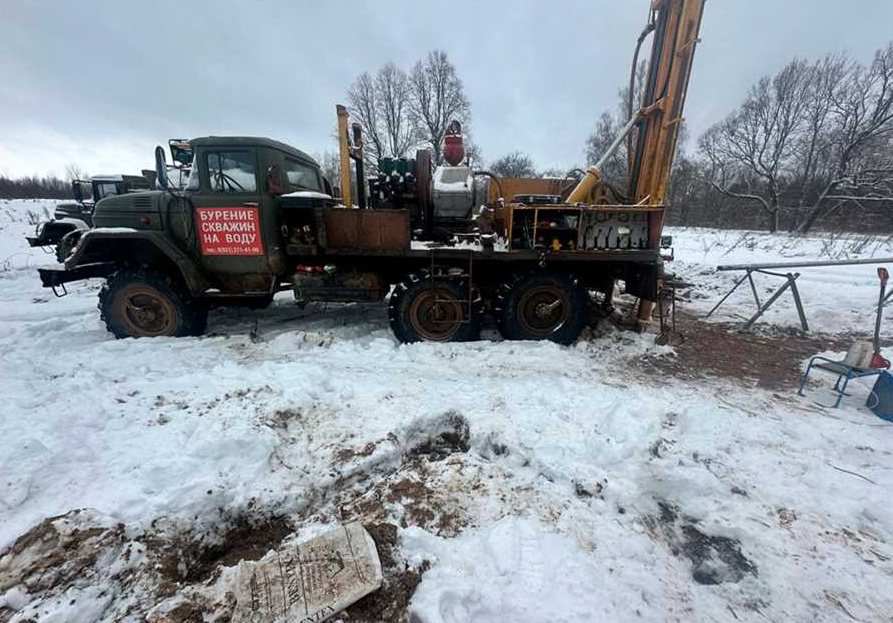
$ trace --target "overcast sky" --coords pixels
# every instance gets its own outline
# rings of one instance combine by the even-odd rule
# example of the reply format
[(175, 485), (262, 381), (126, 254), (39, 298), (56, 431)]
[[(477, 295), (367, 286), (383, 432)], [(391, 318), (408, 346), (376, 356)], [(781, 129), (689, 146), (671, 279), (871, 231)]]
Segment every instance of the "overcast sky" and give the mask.
[[(63, 173), (68, 163), (76, 163), (89, 173), (129, 173), (152, 167), (152, 148), (170, 138), (209, 135), (264, 135), (317, 154), (333, 149), (334, 108), (356, 75), (391, 61), (407, 69), (430, 49), (442, 48), (456, 66), (472, 105), (472, 133), (486, 160), (516, 149), (529, 153), (539, 168), (567, 168), (583, 161), (584, 140), (601, 111), (616, 105), (617, 89), (627, 78), (634, 42), (646, 19), (649, 0), (502, 0), (498, 1), (360, 0), (204, 1), (0, 0), (0, 174)], [(842, 49), (865, 61), (893, 37), (893, 0), (708, 0), (685, 114), (693, 136), (729, 112), (755, 80), (780, 68), (795, 56), (813, 57)]]

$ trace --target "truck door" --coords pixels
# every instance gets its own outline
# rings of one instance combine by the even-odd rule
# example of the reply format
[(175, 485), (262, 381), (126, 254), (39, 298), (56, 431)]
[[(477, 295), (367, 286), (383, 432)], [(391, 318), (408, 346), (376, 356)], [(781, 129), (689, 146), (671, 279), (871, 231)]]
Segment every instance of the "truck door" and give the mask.
[(210, 279), (222, 293), (243, 294), (260, 294), (269, 292), (273, 276), (267, 257), (267, 242), (264, 235), (264, 205), (266, 197), (260, 179), (257, 150), (252, 147), (235, 146), (231, 147), (209, 147), (198, 151), (193, 167), (198, 167), (199, 180), (201, 191), (191, 195), (195, 212), (196, 245), (202, 267)]

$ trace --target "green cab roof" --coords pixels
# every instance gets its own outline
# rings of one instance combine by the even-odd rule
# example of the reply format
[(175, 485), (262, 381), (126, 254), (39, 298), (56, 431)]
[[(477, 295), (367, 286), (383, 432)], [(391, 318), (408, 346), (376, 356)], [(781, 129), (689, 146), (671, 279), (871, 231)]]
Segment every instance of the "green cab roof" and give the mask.
[(203, 147), (228, 146), (247, 147), (263, 147), (275, 149), (303, 160), (311, 162), (319, 166), (315, 159), (304, 152), (287, 144), (265, 137), (231, 136), (209, 136), (191, 139), (189, 142), (194, 148)]

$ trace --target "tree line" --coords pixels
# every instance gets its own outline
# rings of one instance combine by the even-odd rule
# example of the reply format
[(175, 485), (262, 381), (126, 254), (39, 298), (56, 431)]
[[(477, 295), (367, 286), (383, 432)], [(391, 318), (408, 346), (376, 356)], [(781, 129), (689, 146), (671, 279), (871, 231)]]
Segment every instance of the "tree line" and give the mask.
[(67, 199), (72, 198), (71, 181), (54, 176), (28, 176), (14, 179), (0, 174), (0, 199), (25, 199), (34, 198)]

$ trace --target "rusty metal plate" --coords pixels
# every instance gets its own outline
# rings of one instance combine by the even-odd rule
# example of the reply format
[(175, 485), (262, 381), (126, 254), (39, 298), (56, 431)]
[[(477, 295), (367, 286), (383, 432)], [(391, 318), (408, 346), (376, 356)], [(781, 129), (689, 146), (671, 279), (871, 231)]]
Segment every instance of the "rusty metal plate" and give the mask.
[(363, 210), (348, 208), (331, 208), (325, 210), (323, 216), (325, 231), (326, 249), (341, 252), (353, 251), (394, 253), (408, 250), (410, 246), (410, 227), (409, 212), (405, 210)]
[(572, 181), (554, 178), (499, 178), (499, 183), (490, 182), (488, 190), (488, 203), (494, 203), (501, 195), (508, 203), (517, 195), (559, 195), (564, 187)]

